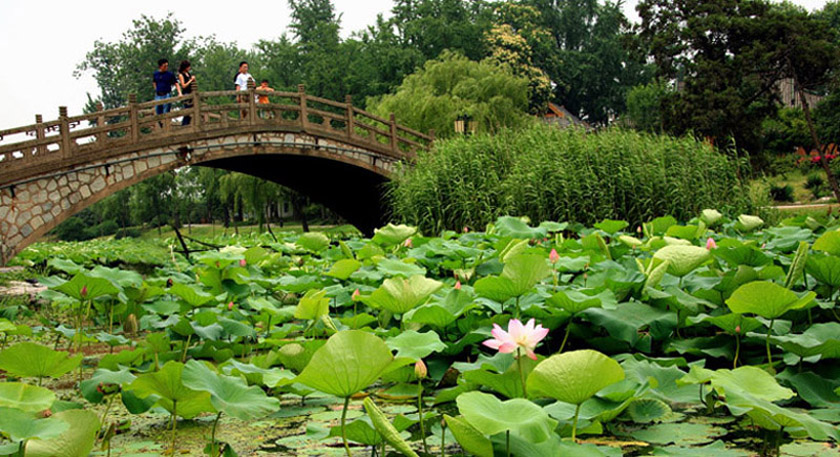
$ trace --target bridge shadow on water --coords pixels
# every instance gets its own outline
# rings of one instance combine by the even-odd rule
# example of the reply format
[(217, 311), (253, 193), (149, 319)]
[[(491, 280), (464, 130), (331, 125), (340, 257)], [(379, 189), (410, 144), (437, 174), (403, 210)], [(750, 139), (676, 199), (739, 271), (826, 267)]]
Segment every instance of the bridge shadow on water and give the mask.
[(374, 230), (386, 223), (388, 207), (384, 197), (388, 178), (363, 168), (337, 161), (316, 157), (275, 154), (261, 154), (252, 156), (241, 156), (207, 161), (197, 165), (244, 173), (279, 184), (307, 196), (315, 202), (322, 204), (332, 210), (366, 235), (372, 235)]

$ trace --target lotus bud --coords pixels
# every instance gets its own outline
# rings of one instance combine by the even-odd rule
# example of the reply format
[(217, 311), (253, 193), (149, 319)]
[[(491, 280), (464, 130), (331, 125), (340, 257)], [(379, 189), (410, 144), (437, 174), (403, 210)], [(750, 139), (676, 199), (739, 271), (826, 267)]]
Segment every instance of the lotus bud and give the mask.
[(168, 278), (166, 283), (166, 287), (169, 288), (173, 286), (173, 282), (172, 278)]
[(228, 310), (232, 310), (234, 307), (234, 302), (232, 301), (230, 301), (227, 305)]
[(415, 364), (414, 370), (417, 377), (417, 378), (422, 379), (426, 378), (428, 374), (428, 370), (426, 365), (425, 364), (422, 360), (423, 359), (419, 359)]
[(360, 291), (358, 288), (352, 293), (351, 298), (351, 300), (354, 301), (358, 301), (360, 296)]
[(717, 249), (717, 245), (714, 239), (710, 237), (707, 240), (706, 245), (706, 249), (708, 250)]
[(454, 286), (454, 289), (457, 290), (461, 290), (462, 285), (460, 281), (461, 280), (457, 280)]
[(123, 325), (125, 333), (132, 335), (138, 331), (139, 327), (136, 315), (132, 313), (127, 316), (126, 320)]
[(247, 261), (245, 259), (241, 259), (239, 262), (240, 267), (245, 267), (247, 265)]
[(465, 226), (464, 226), (462, 230), (463, 233), (469, 233), (469, 227)]
[(409, 238), (405, 240), (403, 244), (405, 248), (411, 248), (413, 247), (413, 243), (411, 238)]
[(80, 292), (80, 296), (83, 298), (85, 298), (86, 297), (88, 293), (88, 290), (86, 286), (87, 285), (83, 286)]
[(636, 232), (639, 234), (640, 234), (644, 231), (643, 230), (641, 226), (637, 226)]
[(50, 409), (46, 409), (40, 413), (40, 416), (43, 418), (48, 418), (52, 416), (53, 414), (51, 410)]
[(558, 260), (559, 262), (560, 257), (557, 251), (553, 248), (550, 253), (549, 258), (550, 262), (553, 264), (557, 263)]
[(736, 325), (735, 332), (738, 334), (740, 334), (741, 330), (741, 328), (739, 324), (737, 327)]

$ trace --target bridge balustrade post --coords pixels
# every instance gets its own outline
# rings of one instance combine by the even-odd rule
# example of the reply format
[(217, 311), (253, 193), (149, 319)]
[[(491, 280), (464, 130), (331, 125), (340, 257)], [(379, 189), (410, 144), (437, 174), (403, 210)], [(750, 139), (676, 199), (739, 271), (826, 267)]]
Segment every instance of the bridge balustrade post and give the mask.
[[(105, 125), (105, 117), (100, 114), (97, 118), (97, 127), (101, 127)], [(106, 140), (106, 132), (99, 132), (96, 136), (98, 142)], [(98, 101), (96, 107), (98, 112), (101, 112), (105, 109), (101, 101)]]
[(256, 88), (255, 82), (253, 79), (249, 79), (247, 83), (248, 92), (249, 114), (249, 125), (256, 125), (256, 96), (255, 92)]
[(192, 107), (191, 109), (193, 113), (192, 115), (191, 124), (195, 130), (201, 130), (204, 122), (204, 118), (201, 111), (201, 98), (198, 92), (198, 85), (196, 80), (193, 80), (190, 85), (192, 98)]
[(301, 84), (298, 87), (300, 110), (300, 119), (302, 128), (305, 129), (307, 128), (309, 123), (308, 114), (307, 103), (307, 99), (305, 91), (305, 85)]
[(399, 152), (398, 146), (396, 122), (394, 113), (390, 113), (389, 123), (390, 131), (390, 143), (391, 151), (395, 154)]
[(67, 107), (62, 105), (59, 109), (59, 122), (60, 142), (61, 153), (64, 158), (70, 158), (72, 154), (69, 124)]
[(132, 144), (139, 141), (139, 116), (138, 112), (136, 94), (130, 94), (128, 98), (129, 108), (130, 135)]
[[(45, 139), (45, 128), (43, 124), (43, 118), (41, 114), (36, 114), (35, 118), (36, 124), (36, 139), (40, 141)], [(39, 145), (36, 149), (36, 155), (44, 155), (47, 151), (46, 146), (44, 145)]]
[(346, 121), (348, 137), (353, 138), (355, 130), (354, 107), (352, 101), (352, 95), (346, 95), (345, 100), (347, 107)]

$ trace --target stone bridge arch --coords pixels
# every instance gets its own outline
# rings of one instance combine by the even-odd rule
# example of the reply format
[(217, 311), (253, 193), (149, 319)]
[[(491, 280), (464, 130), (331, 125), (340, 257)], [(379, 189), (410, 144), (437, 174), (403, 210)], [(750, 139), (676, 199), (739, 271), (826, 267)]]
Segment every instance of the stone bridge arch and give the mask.
[[(11, 134), (29, 134), (36, 139), (8, 144), (0, 143), (0, 262), (6, 263), (24, 248), (76, 213), (110, 195), (154, 176), (188, 165), (207, 166), (250, 174), (294, 189), (325, 205), (365, 232), (370, 232), (383, 222), (382, 186), (402, 161), (410, 161), (417, 150), (431, 145), (432, 137), (397, 125), (394, 119), (379, 118), (354, 107), (349, 99), (343, 104), (306, 95), (302, 88), (296, 93), (271, 93), (272, 104), (256, 106), (254, 96), (261, 93), (251, 88), (249, 100), (240, 103), (208, 106), (202, 101), (234, 93), (197, 93), (174, 100), (189, 102), (184, 109), (158, 116), (149, 111), (161, 102), (130, 103), (128, 107), (71, 118), (61, 108), (59, 121), (29, 126), (0, 132), (0, 139)], [(193, 124), (183, 127), (174, 123), (182, 116), (193, 114)], [(274, 97), (292, 99), (296, 104), (274, 102)], [(87, 128), (78, 128), (84, 120), (92, 124)]]

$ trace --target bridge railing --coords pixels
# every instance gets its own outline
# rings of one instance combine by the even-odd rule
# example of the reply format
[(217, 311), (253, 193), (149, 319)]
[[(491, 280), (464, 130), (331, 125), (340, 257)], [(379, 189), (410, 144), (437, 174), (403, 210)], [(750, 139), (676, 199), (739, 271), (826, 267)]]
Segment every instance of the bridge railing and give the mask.
[[(46, 122), (38, 114), (35, 124), (0, 131), (0, 184), (8, 184), (47, 172), (103, 158), (146, 143), (164, 144), (171, 138), (172, 142), (182, 141), (197, 133), (219, 131), (294, 131), (348, 142), (395, 160), (411, 160), (418, 150), (429, 148), (434, 140), (434, 133), (426, 134), (397, 124), (393, 114), (386, 119), (355, 107), (349, 95), (343, 103), (310, 95), (301, 84), (296, 92), (263, 91), (252, 88), (246, 91), (196, 91), (185, 96), (139, 103), (130, 95), (128, 105), (120, 107), (77, 116), (68, 116), (66, 107), (59, 107), (59, 119)], [(168, 104), (173, 108), (169, 113), (157, 114), (156, 108)], [(189, 116), (190, 122), (182, 126), (185, 116)]]

